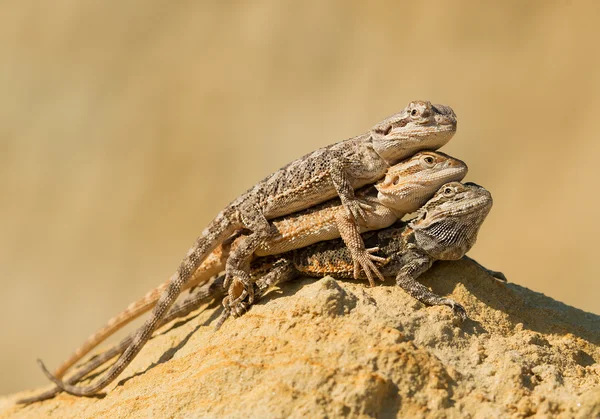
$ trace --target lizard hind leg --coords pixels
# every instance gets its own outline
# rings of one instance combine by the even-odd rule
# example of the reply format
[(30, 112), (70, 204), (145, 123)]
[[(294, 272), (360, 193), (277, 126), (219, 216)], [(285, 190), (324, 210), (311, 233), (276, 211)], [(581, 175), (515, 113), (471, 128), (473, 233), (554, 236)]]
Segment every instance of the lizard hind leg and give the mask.
[(227, 318), (232, 317), (236, 318), (241, 316), (246, 313), (251, 306), (262, 298), (269, 289), (274, 286), (293, 279), (297, 276), (297, 271), (294, 267), (293, 263), (287, 258), (282, 257), (273, 262), (269, 271), (251, 284), (254, 292), (254, 300), (252, 303), (239, 298), (239, 297), (232, 301), (229, 295), (223, 299), (224, 310), (215, 327), (216, 330), (219, 329)]
[[(241, 301), (247, 297), (250, 304), (252, 304), (254, 297), (251, 277), (249, 273), (250, 269), (250, 262), (253, 254), (260, 245), (274, 233), (275, 228), (266, 218), (262, 212), (258, 207), (254, 206), (244, 207), (239, 208), (241, 221), (245, 227), (252, 231), (250, 234), (241, 236), (236, 242), (236, 247), (231, 252), (226, 263), (226, 275), (224, 283), (224, 287), (228, 290), (229, 297), (227, 301), (232, 303), (236, 303)], [(236, 292), (240, 286), (243, 286), (243, 290), (240, 294)]]

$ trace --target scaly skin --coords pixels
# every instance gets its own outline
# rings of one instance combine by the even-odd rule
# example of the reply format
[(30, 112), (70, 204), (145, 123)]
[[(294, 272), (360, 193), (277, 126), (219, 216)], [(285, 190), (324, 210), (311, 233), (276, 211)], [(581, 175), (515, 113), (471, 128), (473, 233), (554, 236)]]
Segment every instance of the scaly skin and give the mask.
[[(339, 197), (354, 228), (358, 229), (365, 217), (365, 204), (355, 198), (353, 190), (374, 182), (383, 177), (389, 166), (418, 151), (428, 149), (437, 149), (450, 140), (456, 130), (456, 117), (451, 108), (419, 101), (412, 103), (403, 111), (379, 123), (365, 134), (315, 151), (289, 164), (269, 176), (228, 205), (208, 226), (190, 249), (155, 306), (151, 315), (139, 329), (131, 344), (110, 369), (94, 384), (82, 388), (61, 383), (64, 390), (74, 395), (87, 396), (95, 394), (116, 379), (143, 347), (200, 265), (212, 251), (237, 230), (245, 229), (250, 233), (242, 238), (228, 259), (226, 265), (226, 284), (234, 279), (243, 286), (251, 303), (253, 296), (248, 267), (254, 252), (262, 242), (270, 237), (274, 230), (269, 220), (311, 207), (334, 197)], [(356, 261), (367, 260), (371, 264), (361, 267), (369, 271), (366, 275), (380, 274), (368, 253)]]
[[(451, 299), (438, 296), (415, 280), (437, 260), (456, 260), (463, 257), (475, 243), (479, 229), (492, 206), (492, 198), (488, 191), (476, 184), (452, 182), (442, 186), (436, 195), (423, 206), (416, 218), (407, 223), (400, 222), (383, 230), (363, 234), (364, 241), (368, 244), (379, 247), (379, 254), (388, 260), (382, 270), (387, 277), (395, 276), (397, 284), (413, 297), (427, 305), (445, 305), (451, 307), (454, 313), (462, 319), (467, 317), (463, 307)], [(341, 278), (352, 278), (354, 268), (351, 255), (341, 240), (330, 240), (280, 255), (258, 258), (252, 263), (251, 274), (254, 280), (255, 293), (259, 298), (271, 285), (284, 283), (299, 276), (321, 277), (329, 274)], [(169, 319), (186, 314), (208, 301), (218, 297), (223, 291), (221, 277), (208, 286), (203, 287), (181, 304), (173, 308), (169, 314)], [(134, 337), (130, 336), (113, 348), (98, 357), (93, 359), (74, 376), (67, 381), (73, 385), (80, 379), (124, 350)], [(38, 396), (20, 401), (26, 403), (47, 399), (62, 391), (59, 386)], [(500, 280), (506, 281), (502, 273), (486, 270)], [(235, 307), (241, 315), (248, 308), (244, 303)], [(227, 313), (220, 319), (219, 324), (227, 317)]]
[[(467, 167), (464, 162), (439, 152), (420, 152), (412, 157), (389, 168), (384, 179), (372, 187), (366, 187), (356, 192), (356, 196), (372, 207), (366, 217), (366, 225), (360, 227), (361, 232), (388, 227), (405, 214), (415, 211), (430, 198), (441, 185), (450, 181), (460, 180), (467, 174)], [(339, 238), (341, 234), (345, 242), (364, 247), (362, 240), (353, 239), (354, 230), (346, 217), (346, 213), (338, 198), (303, 211), (272, 220), (277, 233), (260, 246), (254, 254), (260, 256), (281, 253), (325, 240)], [(168, 281), (149, 292), (141, 299), (129, 305), (123, 312), (109, 320), (108, 324), (91, 336), (54, 372), (59, 379), (75, 363), (91, 350), (116, 331), (153, 307), (168, 285)], [(201, 265), (184, 289), (201, 284), (224, 269), (226, 260), (229, 254), (229, 243), (225, 242), (211, 253)], [(236, 299), (241, 300), (245, 297), (242, 291)]]

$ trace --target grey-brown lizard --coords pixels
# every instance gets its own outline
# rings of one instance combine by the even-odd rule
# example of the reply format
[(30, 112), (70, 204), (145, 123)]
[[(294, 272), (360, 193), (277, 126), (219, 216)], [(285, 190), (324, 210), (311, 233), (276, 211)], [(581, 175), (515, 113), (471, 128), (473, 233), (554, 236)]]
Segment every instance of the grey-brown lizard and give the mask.
[[(419, 212), (417, 217), (408, 223), (400, 223), (383, 230), (362, 234), (367, 244), (379, 247), (379, 253), (388, 259), (382, 270), (386, 276), (395, 276), (397, 284), (412, 296), (427, 305), (446, 305), (452, 308), (455, 314), (464, 319), (466, 315), (464, 308), (453, 300), (436, 295), (415, 280), (437, 260), (456, 260), (462, 258), (475, 243), (479, 229), (492, 206), (491, 194), (482, 187), (471, 183), (463, 184), (453, 182), (443, 186), (438, 192)], [(340, 239), (316, 244), (280, 255), (258, 258), (252, 263), (251, 274), (255, 281), (256, 293), (259, 298), (269, 286), (287, 281), (299, 276), (321, 277), (327, 275), (343, 278), (353, 278), (353, 264), (350, 252)], [(175, 306), (169, 314), (169, 320), (188, 313), (210, 298), (218, 297), (223, 291), (217, 281), (209, 286), (201, 288), (179, 307)], [(134, 337), (130, 336), (118, 345), (93, 360), (68, 381), (67, 389), (88, 373), (123, 351)], [(64, 385), (45, 371), (58, 387), (36, 397), (23, 400), (23, 403), (46, 399), (59, 392)], [(506, 280), (500, 272), (488, 271), (498, 279)], [(239, 315), (245, 311), (246, 306), (241, 303)]]
[[(105, 375), (93, 385), (83, 388), (72, 387), (71, 392), (78, 395), (92, 395), (113, 381), (133, 359), (145, 344), (202, 261), (220, 244), (239, 229), (246, 229), (249, 233), (243, 237), (228, 259), (226, 265), (226, 285), (234, 278), (241, 284), (248, 295), (249, 303), (253, 300), (251, 281), (248, 272), (251, 256), (261, 243), (273, 234), (273, 227), (269, 220), (307, 208), (338, 196), (356, 230), (364, 220), (369, 206), (354, 197), (354, 189), (374, 182), (383, 176), (389, 166), (420, 150), (440, 148), (451, 138), (456, 130), (456, 117), (451, 108), (441, 105), (432, 105), (428, 102), (417, 101), (409, 104), (405, 110), (388, 118), (376, 125), (367, 133), (318, 150), (290, 163), (266, 178), (228, 205), (208, 226), (190, 249), (155, 306), (151, 315), (139, 329), (131, 344)], [(367, 276), (374, 273), (381, 275), (373, 263), (374, 258), (367, 250), (361, 255), (353, 254), (353, 259), (364, 269)], [(358, 233), (353, 236), (361, 238)]]
[[(361, 226), (361, 232), (388, 227), (404, 215), (415, 211), (431, 197), (441, 185), (447, 182), (461, 180), (467, 174), (467, 167), (464, 162), (439, 152), (419, 152), (410, 158), (389, 168), (384, 179), (373, 186), (366, 187), (356, 192), (356, 196), (371, 206), (372, 210), (367, 215), (366, 226)], [(353, 232), (339, 199), (335, 199), (300, 212), (272, 220), (277, 233), (262, 244), (254, 254), (260, 256), (282, 253), (321, 241), (342, 237), (346, 243), (355, 243), (362, 246), (362, 242), (349, 237)], [(71, 357), (57, 368), (55, 374), (59, 379), (67, 369), (111, 334), (151, 308), (168, 285), (168, 281), (148, 293), (141, 299), (131, 304), (123, 312), (109, 320), (107, 325), (92, 335), (74, 353)], [(194, 286), (205, 281), (222, 270), (229, 251), (220, 246), (203, 262), (185, 288)]]

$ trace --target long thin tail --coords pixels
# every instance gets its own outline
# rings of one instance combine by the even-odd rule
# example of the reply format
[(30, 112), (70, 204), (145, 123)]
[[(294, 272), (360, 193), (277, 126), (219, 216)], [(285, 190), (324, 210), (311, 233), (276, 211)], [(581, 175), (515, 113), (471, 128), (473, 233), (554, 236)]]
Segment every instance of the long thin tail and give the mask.
[(82, 345), (75, 350), (73, 354), (58, 367), (54, 373), (57, 378), (62, 378), (68, 369), (103, 341), (118, 330), (152, 308), (162, 293), (167, 287), (170, 281), (166, 280), (163, 284), (147, 293), (143, 298), (132, 303), (123, 311), (116, 316), (110, 319), (106, 325), (87, 338)]
[[(82, 345), (78, 347), (70, 357), (66, 360), (55, 370), (54, 375), (58, 378), (62, 378), (68, 369), (110, 336), (155, 306), (156, 303), (171, 281), (167, 280), (157, 287), (148, 292), (144, 297), (132, 303), (124, 310), (109, 320), (107, 324), (86, 339)], [(220, 245), (211, 253), (195, 272), (191, 280), (181, 290), (185, 290), (207, 282), (210, 278), (223, 270), (229, 253), (229, 246), (225, 245)]]
[(131, 344), (102, 378), (94, 384), (84, 387), (66, 384), (51, 374), (40, 360), (39, 363), (47, 377), (63, 390), (73, 395), (86, 396), (93, 395), (114, 381), (136, 356), (154, 332), (169, 309), (192, 277), (195, 271), (206, 258), (218, 245), (222, 243), (238, 229), (244, 226), (239, 222), (229, 207), (221, 213), (203, 232), (180, 265), (178, 270), (170, 279), (168, 285), (156, 304), (151, 316), (138, 330)]
[[(224, 290), (222, 286), (223, 280), (222, 276), (209, 285), (202, 287), (190, 294), (190, 296), (180, 303), (174, 305), (160, 323), (160, 327), (175, 319), (183, 317), (196, 310), (202, 305), (220, 298), (224, 295)], [(72, 376), (67, 379), (67, 383), (74, 384), (78, 382), (84, 377), (102, 365), (126, 350), (133, 340), (135, 334), (131, 334), (125, 338), (120, 342), (104, 352), (93, 358)], [(41, 394), (19, 400), (15, 403), (22, 404), (27, 404), (44, 400), (51, 398), (62, 391), (58, 386)]]

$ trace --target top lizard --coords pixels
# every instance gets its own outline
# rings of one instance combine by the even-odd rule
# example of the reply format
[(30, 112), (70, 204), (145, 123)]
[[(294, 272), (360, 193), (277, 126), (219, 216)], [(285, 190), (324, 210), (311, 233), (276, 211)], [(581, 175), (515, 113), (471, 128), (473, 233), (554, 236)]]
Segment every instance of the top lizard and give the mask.
[[(248, 295), (248, 301), (252, 304), (253, 290), (248, 272), (251, 256), (272, 231), (272, 226), (268, 220), (307, 208), (335, 197), (339, 197), (354, 227), (358, 230), (366, 215), (369, 206), (354, 197), (354, 189), (374, 182), (383, 177), (389, 166), (421, 150), (434, 150), (449, 142), (456, 130), (456, 116), (450, 107), (423, 101), (416, 101), (410, 103), (403, 111), (380, 122), (364, 134), (317, 150), (285, 166), (267, 177), (229, 204), (209, 225), (201, 234), (171, 278), (167, 288), (156, 305), (150, 317), (138, 330), (131, 344), (115, 363), (95, 385), (72, 393), (79, 395), (93, 395), (110, 383), (113, 377), (121, 372), (142, 348), (202, 261), (220, 244), (238, 230), (245, 229), (249, 232), (239, 243), (228, 259), (226, 267), (226, 284), (234, 278), (242, 283)], [(372, 262), (373, 256), (365, 249), (363, 254), (352, 254), (353, 261), (360, 264), (368, 278), (373, 273), (382, 276)], [(356, 250), (362, 246), (352, 246)]]

